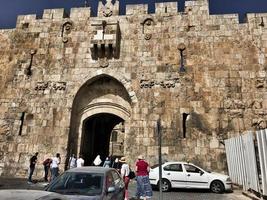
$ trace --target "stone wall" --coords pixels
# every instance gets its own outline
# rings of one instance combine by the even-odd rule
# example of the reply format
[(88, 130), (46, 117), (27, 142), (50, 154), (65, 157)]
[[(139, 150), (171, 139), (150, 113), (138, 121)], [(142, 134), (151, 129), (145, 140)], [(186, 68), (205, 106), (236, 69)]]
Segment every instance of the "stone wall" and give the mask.
[(0, 81), (0, 172), (1, 176), (26, 176), (29, 159), (37, 150), (39, 154), (38, 176), (42, 175), (42, 160), (59, 152), (65, 162), (68, 151), (69, 136), (72, 132), (71, 121), (74, 98), (81, 87), (97, 77), (106, 76), (112, 77), (121, 83), (129, 94), (131, 111), (125, 132), (124, 151), (133, 163), (137, 155), (143, 153), (152, 165), (157, 162), (157, 138), (154, 130), (157, 119), (161, 117), (163, 137), (163, 149), (164, 159), (191, 161), (203, 167), (222, 172), (227, 172), (223, 139), (231, 137), (245, 131), (266, 128), (267, 88), (266, 78), (267, 34), (267, 14), (247, 14), (247, 23), (239, 24), (237, 14), (225, 15), (210, 15), (207, 0), (186, 1), (184, 13), (177, 13), (177, 3), (156, 3), (156, 14), (147, 14), (147, 5), (127, 5), (125, 16), (118, 16), (118, 6), (104, 5), (98, 13), (98, 17), (91, 17), (90, 8), (73, 8), (68, 18), (63, 9), (44, 10), (43, 19), (36, 19), (35, 15), (18, 16), (17, 24), (15, 29), (0, 31), (0, 50), (1, 54), (0, 65), (1, 72)]

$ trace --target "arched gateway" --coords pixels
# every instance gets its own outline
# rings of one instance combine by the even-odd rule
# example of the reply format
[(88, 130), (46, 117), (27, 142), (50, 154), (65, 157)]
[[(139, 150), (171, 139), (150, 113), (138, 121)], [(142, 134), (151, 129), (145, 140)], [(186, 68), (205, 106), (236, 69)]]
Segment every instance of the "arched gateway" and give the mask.
[[(90, 165), (95, 157), (99, 154), (103, 160), (105, 157), (114, 153), (113, 145), (109, 145), (112, 138), (112, 132), (115, 133), (114, 128), (121, 128), (120, 132), (123, 133), (128, 129), (131, 110), (131, 100), (127, 91), (123, 85), (119, 81), (112, 77), (107, 75), (101, 75), (89, 80), (80, 88), (75, 97), (72, 108), (70, 132), (69, 136), (68, 153), (69, 155), (73, 153), (77, 154), (82, 154), (84, 157), (86, 165)], [(123, 144), (120, 145), (121, 150), (123, 153)]]

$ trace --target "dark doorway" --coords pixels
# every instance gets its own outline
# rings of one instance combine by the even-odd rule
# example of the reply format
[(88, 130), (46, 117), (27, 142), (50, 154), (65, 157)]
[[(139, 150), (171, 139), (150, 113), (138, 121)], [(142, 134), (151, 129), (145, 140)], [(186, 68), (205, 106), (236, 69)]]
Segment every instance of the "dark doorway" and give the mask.
[(96, 114), (84, 120), (83, 127), (81, 145), (80, 153), (83, 155), (85, 161), (85, 165), (92, 165), (93, 161), (97, 155), (100, 155), (102, 162), (111, 153), (109, 147), (111, 135), (113, 128), (118, 124), (124, 121), (124, 120), (117, 116), (112, 114), (106, 113), (99, 113), (101, 114)]

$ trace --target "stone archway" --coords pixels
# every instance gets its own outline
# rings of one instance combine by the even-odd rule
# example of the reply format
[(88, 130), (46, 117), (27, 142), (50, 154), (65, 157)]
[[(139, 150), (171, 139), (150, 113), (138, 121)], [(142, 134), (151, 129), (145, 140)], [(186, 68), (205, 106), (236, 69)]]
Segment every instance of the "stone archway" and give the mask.
[[(76, 95), (73, 103), (68, 148), (68, 155), (73, 154), (83, 154), (87, 165), (91, 164), (93, 158), (99, 153), (103, 158), (111, 153), (109, 144), (111, 137), (111, 133), (114, 127), (120, 123), (124, 123), (125, 130), (129, 130), (129, 123), (131, 112), (131, 100), (127, 91), (123, 85), (117, 80), (107, 75), (101, 75), (89, 80), (80, 88)], [(127, 131), (125, 131), (126, 135)]]

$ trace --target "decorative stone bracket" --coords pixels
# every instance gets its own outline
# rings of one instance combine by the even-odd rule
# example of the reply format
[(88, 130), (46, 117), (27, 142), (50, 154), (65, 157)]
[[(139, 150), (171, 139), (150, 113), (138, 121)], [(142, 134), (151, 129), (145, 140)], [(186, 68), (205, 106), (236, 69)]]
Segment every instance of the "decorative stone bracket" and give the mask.
[(117, 22), (108, 22), (104, 20), (102, 21), (91, 25), (93, 29), (93, 33), (91, 39), (91, 43), (90, 47), (92, 55), (92, 58), (96, 60), (105, 60), (113, 58), (118, 58), (119, 56), (120, 40), (120, 32), (119, 23)]
[(61, 35), (62, 39), (62, 40), (64, 43), (68, 42), (68, 35), (70, 34), (73, 24), (72, 26), (72, 22), (68, 21), (66, 22), (62, 25)]

